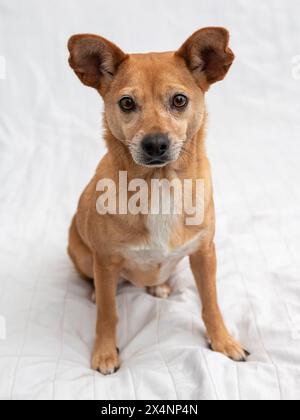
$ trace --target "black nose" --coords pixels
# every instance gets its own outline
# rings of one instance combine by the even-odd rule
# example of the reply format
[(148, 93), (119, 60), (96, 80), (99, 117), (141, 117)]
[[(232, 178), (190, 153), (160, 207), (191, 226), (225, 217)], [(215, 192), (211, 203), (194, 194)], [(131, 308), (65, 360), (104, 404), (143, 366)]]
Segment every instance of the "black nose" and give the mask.
[(166, 154), (170, 147), (170, 141), (167, 135), (160, 133), (155, 133), (153, 134), (149, 134), (144, 137), (142, 141), (142, 148), (146, 155), (151, 158), (162, 158)]

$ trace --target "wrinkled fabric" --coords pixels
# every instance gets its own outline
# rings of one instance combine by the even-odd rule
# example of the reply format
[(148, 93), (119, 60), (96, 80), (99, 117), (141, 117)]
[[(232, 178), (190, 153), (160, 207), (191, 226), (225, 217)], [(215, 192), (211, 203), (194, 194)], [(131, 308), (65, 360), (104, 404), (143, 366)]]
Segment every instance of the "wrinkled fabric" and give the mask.
[[(0, 399), (232, 399), (300, 399), (300, 180), (299, 159), (300, 107), (300, 55), (299, 0), (233, 0), (229, 1), (213, 0), (118, 1), (106, 2), (99, 0), (0, 0), (0, 325), (5, 325), (5, 337), (0, 337)], [(173, 292), (169, 300), (158, 300), (129, 285), (122, 285), (118, 292), (118, 341), (121, 352), (122, 367), (116, 375), (105, 377), (89, 369), (95, 330), (96, 309), (90, 298), (93, 288), (79, 278), (66, 254), (68, 227), (79, 197), (105, 150), (101, 127), (102, 102), (95, 91), (83, 87), (68, 67), (67, 38), (74, 33), (98, 33), (110, 39), (127, 51), (171, 50), (178, 47), (197, 28), (211, 25), (228, 27), (231, 32), (231, 45), (237, 58), (226, 80), (211, 88), (206, 98), (210, 114), (207, 147), (212, 164), (217, 215), (218, 285), (220, 305), (229, 329), (251, 354), (248, 363), (238, 364), (208, 349), (201, 315), (201, 307), (187, 260), (183, 262), (172, 280)]]

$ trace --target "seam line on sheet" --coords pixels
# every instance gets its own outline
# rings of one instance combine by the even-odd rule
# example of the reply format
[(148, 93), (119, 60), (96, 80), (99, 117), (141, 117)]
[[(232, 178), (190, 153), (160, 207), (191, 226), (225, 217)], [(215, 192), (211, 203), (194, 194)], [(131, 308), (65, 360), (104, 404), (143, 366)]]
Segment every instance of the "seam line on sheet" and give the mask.
[(129, 366), (128, 368), (129, 376), (131, 381), (134, 395), (134, 401), (138, 400), (137, 399), (136, 387), (135, 386), (132, 372)]
[(93, 374), (93, 400), (96, 401), (96, 371), (94, 371)]
[(56, 364), (55, 371), (54, 370), (53, 389), (53, 394), (52, 398), (54, 402), (55, 399), (55, 393), (56, 387), (55, 389), (56, 384), (57, 376), (61, 359), (63, 353), (64, 339), (64, 325), (65, 321), (66, 307), (69, 290), (70, 284), (70, 279), (68, 278), (66, 290), (64, 298), (63, 309), (61, 323), (61, 334), (60, 341), (61, 341), (60, 345), (60, 349)]
[(239, 367), (237, 363), (236, 366), (236, 371), (237, 383), (237, 387), (238, 401), (241, 401), (241, 395), (240, 382), (239, 371)]
[[(255, 311), (251, 302), (248, 290), (248, 287), (246, 286), (246, 282), (243, 274), (238, 270), (239, 273), (242, 279), (243, 284), (246, 291), (247, 298), (249, 306), (251, 310), (255, 324), (257, 332), (264, 350), (271, 363), (275, 369), (275, 373), (277, 378), (277, 383), (279, 391), (280, 396), (280, 400), (282, 400), (282, 392), (279, 373), (278, 368), (266, 347), (264, 343), (260, 329), (258, 325), (258, 324)], [(235, 264), (237, 265), (235, 255), (234, 253)]]
[(175, 381), (168, 364), (167, 363), (164, 357), (160, 348), (159, 328), (160, 320), (161, 308), (161, 304), (159, 300), (157, 298), (156, 300), (156, 304), (157, 322), (156, 336), (157, 340), (157, 348), (162, 360), (165, 365), (172, 381), (175, 393), (176, 399), (177, 400), (179, 400), (179, 397), (176, 386)]
[(215, 393), (216, 399), (218, 402), (220, 399), (220, 398), (218, 394), (216, 385), (213, 379), (213, 377), (209, 368), (208, 362), (203, 348), (201, 347), (200, 347), (203, 360), (204, 360), (206, 368), (210, 378), (211, 382), (212, 385)]
[[(206, 357), (205, 357), (203, 348), (200, 345), (199, 348), (201, 351), (202, 358), (204, 362), (208, 375), (208, 376), (210, 379), (211, 384), (214, 391), (216, 400), (219, 400), (217, 389), (212, 377), (208, 364)], [(194, 316), (195, 315), (191, 314), (192, 324), (192, 335), (195, 336), (194, 327)]]
[(129, 312), (128, 305), (127, 296), (124, 292), (123, 299), (124, 297), (124, 304), (126, 311), (126, 345), (128, 345), (129, 341), (129, 326), (128, 328), (129, 320), (128, 322), (129, 316)]
[[(29, 356), (24, 355), (21, 359), (38, 359), (38, 361), (41, 361), (41, 359), (45, 359), (45, 361), (49, 361), (51, 363), (55, 361), (51, 359), (52, 358), (48, 356), (32, 355), (34, 356), (27, 355)], [(81, 362), (62, 358), (61, 361), (62, 362), (83, 368), (84, 362)], [(153, 350), (146, 352), (140, 352), (135, 353), (135, 355), (144, 356), (153, 354)], [(18, 356), (14, 356), (8, 355), (9, 356), (1, 355), (0, 359), (18, 359)], [(266, 362), (261, 362), (257, 361), (255, 365), (263, 367), (266, 366)], [(188, 346), (184, 347), (181, 347), (181, 349), (186, 349), (195, 350), (195, 346)], [(297, 372), (300, 376), (300, 367), (294, 366), (293, 365), (293, 370)], [(169, 346), (171, 347), (165, 347), (169, 349), (174, 349), (174, 346)], [(129, 358), (125, 361), (131, 360), (133, 358)], [(87, 367), (85, 368), (89, 371), (91, 370)], [(97, 376), (97, 371), (96, 374)]]
[[(126, 338), (127, 344), (128, 346), (129, 338), (129, 312), (127, 296), (128, 295), (124, 294), (125, 301), (126, 315)], [(132, 385), (133, 390), (134, 400), (137, 400), (137, 392), (135, 384), (133, 375), (130, 368), (128, 367), (130, 377)]]

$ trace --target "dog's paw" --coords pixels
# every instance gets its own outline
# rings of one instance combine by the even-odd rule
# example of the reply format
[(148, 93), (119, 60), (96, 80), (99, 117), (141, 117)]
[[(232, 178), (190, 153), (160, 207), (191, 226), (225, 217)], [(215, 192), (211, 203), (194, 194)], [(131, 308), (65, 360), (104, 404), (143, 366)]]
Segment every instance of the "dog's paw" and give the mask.
[(109, 375), (113, 374), (118, 371), (120, 365), (118, 353), (118, 349), (109, 350), (108, 348), (104, 348), (101, 346), (96, 346), (93, 353), (92, 362), (92, 369), (98, 371), (104, 375)]
[(159, 286), (148, 287), (148, 293), (153, 296), (159, 298), (163, 299), (167, 299), (170, 296), (171, 292), (171, 287), (166, 283)]
[(249, 353), (245, 350), (241, 344), (236, 341), (230, 336), (223, 337), (225, 338), (214, 340), (210, 340), (210, 342), (209, 342), (211, 350), (218, 352), (223, 354), (234, 361), (241, 362), (246, 362), (248, 357), (250, 356), (250, 353)]

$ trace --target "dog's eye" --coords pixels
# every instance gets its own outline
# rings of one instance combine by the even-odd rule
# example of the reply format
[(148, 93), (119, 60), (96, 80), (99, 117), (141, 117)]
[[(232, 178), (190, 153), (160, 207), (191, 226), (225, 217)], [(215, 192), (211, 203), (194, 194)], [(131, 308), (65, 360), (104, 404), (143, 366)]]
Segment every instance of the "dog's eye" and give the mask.
[(178, 109), (182, 109), (186, 107), (188, 103), (188, 99), (185, 95), (181, 94), (178, 94), (174, 96), (172, 102), (173, 107)]
[(132, 98), (128, 96), (129, 97), (124, 97), (119, 101), (119, 105), (122, 111), (125, 112), (129, 112), (134, 111), (136, 107), (136, 103), (135, 102)]

